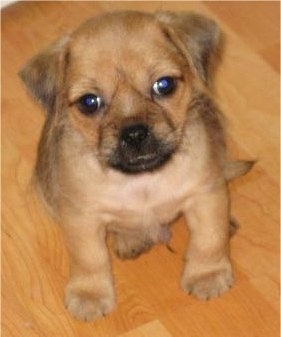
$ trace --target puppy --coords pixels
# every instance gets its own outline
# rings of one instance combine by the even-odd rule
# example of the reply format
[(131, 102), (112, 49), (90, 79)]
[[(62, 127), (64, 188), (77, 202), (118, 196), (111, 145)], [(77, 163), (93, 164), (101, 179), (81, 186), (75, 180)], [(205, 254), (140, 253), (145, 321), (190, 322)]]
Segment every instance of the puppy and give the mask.
[(134, 258), (158, 242), (169, 242), (169, 225), (178, 215), (184, 215), (190, 231), (190, 235), (181, 282), (182, 289), (201, 299), (207, 299), (221, 295), (233, 285), (233, 278), (229, 254), (230, 220), (227, 181), (248, 172), (253, 163), (249, 161), (231, 161), (227, 160), (221, 114), (212, 98), (211, 89), (212, 71), (219, 55), (221, 36), (219, 29), (212, 20), (192, 13), (179, 13), (161, 12), (154, 14), (131, 12), (108, 13), (88, 21), (72, 33), (63, 37), (30, 61), (20, 73), (25, 85), (46, 111), (46, 121), (41, 135), (35, 171), (35, 179), (42, 198), (53, 216), (60, 222), (65, 234), (71, 259), (70, 278), (66, 290), (65, 302), (68, 309), (77, 319), (93, 320), (111, 311), (115, 305), (115, 295), (106, 238), (108, 232), (113, 232), (115, 253), (122, 258)]

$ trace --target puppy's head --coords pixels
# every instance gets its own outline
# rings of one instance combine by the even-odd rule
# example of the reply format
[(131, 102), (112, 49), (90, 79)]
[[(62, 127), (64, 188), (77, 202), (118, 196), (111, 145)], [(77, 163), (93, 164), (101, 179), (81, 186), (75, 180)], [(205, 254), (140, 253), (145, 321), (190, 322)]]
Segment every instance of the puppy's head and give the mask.
[(165, 164), (180, 147), (183, 135), (188, 107), (194, 91), (208, 86), (210, 79), (210, 72), (219, 44), (219, 31), (214, 22), (196, 14), (176, 14), (164, 12), (154, 15), (135, 12), (117, 12), (107, 14), (88, 21), (71, 34), (61, 39), (45, 51), (33, 58), (21, 72), (21, 77), (31, 92), (46, 109), (48, 119), (55, 115), (60, 115), (68, 129), (80, 134), (87, 147), (103, 166), (113, 168), (126, 173), (137, 173), (154, 170)]

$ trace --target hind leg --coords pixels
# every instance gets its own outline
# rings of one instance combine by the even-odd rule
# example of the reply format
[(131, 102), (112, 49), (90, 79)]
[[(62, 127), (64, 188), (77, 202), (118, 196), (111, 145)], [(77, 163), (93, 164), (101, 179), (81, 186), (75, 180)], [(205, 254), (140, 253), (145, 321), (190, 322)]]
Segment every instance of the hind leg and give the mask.
[(150, 236), (145, 232), (138, 231), (133, 233), (114, 233), (113, 235), (114, 245), (113, 245), (115, 253), (119, 258), (124, 259), (133, 259), (139, 257), (143, 253), (149, 251), (154, 244), (154, 242)]
[(162, 243), (166, 244), (170, 241), (171, 235), (169, 225), (161, 225), (161, 226), (134, 232), (120, 232), (114, 233), (113, 240), (114, 238), (114, 249), (117, 256), (122, 259), (131, 259), (136, 258), (143, 253), (150, 250), (154, 244), (158, 243)]

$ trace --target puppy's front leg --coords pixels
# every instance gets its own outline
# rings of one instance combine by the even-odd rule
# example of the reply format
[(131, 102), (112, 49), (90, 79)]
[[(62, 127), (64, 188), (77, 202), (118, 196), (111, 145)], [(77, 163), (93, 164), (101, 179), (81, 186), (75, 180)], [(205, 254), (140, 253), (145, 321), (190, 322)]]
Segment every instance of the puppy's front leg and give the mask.
[(207, 299), (219, 296), (230, 288), (233, 282), (232, 270), (228, 254), (229, 236), (229, 225), (228, 194), (225, 185), (220, 187), (206, 193), (196, 196), (193, 205), (185, 214), (190, 231), (190, 240), (186, 256), (186, 261), (182, 278), (182, 285), (183, 289), (201, 299)]
[(81, 222), (81, 220), (74, 224), (73, 220), (64, 227), (71, 260), (70, 277), (66, 290), (65, 304), (67, 308), (72, 315), (78, 319), (88, 321), (93, 320), (106, 314), (114, 308), (115, 304), (115, 298), (108, 251), (105, 240), (105, 228), (94, 223), (89, 224)]

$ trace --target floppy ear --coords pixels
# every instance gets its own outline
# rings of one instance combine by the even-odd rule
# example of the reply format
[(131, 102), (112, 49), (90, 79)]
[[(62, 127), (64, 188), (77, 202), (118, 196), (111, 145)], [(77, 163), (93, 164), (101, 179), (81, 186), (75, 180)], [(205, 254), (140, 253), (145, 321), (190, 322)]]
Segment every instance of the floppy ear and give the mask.
[(222, 43), (222, 37), (219, 29), (216, 23), (212, 20), (201, 15), (193, 13), (187, 13), (157, 12), (156, 17), (161, 23), (165, 25), (165, 32), (169, 38), (176, 46), (188, 59), (191, 64), (191, 66), (205, 84), (209, 84), (210, 76), (213, 69), (212, 68), (219, 56)]
[(39, 102), (46, 110), (49, 114), (53, 111), (55, 106), (56, 98), (59, 86), (59, 80), (63, 70), (67, 58), (66, 47), (69, 39), (67, 35), (53, 44), (48, 48), (31, 59), (19, 73), (19, 75), (25, 84), (28, 90)]

